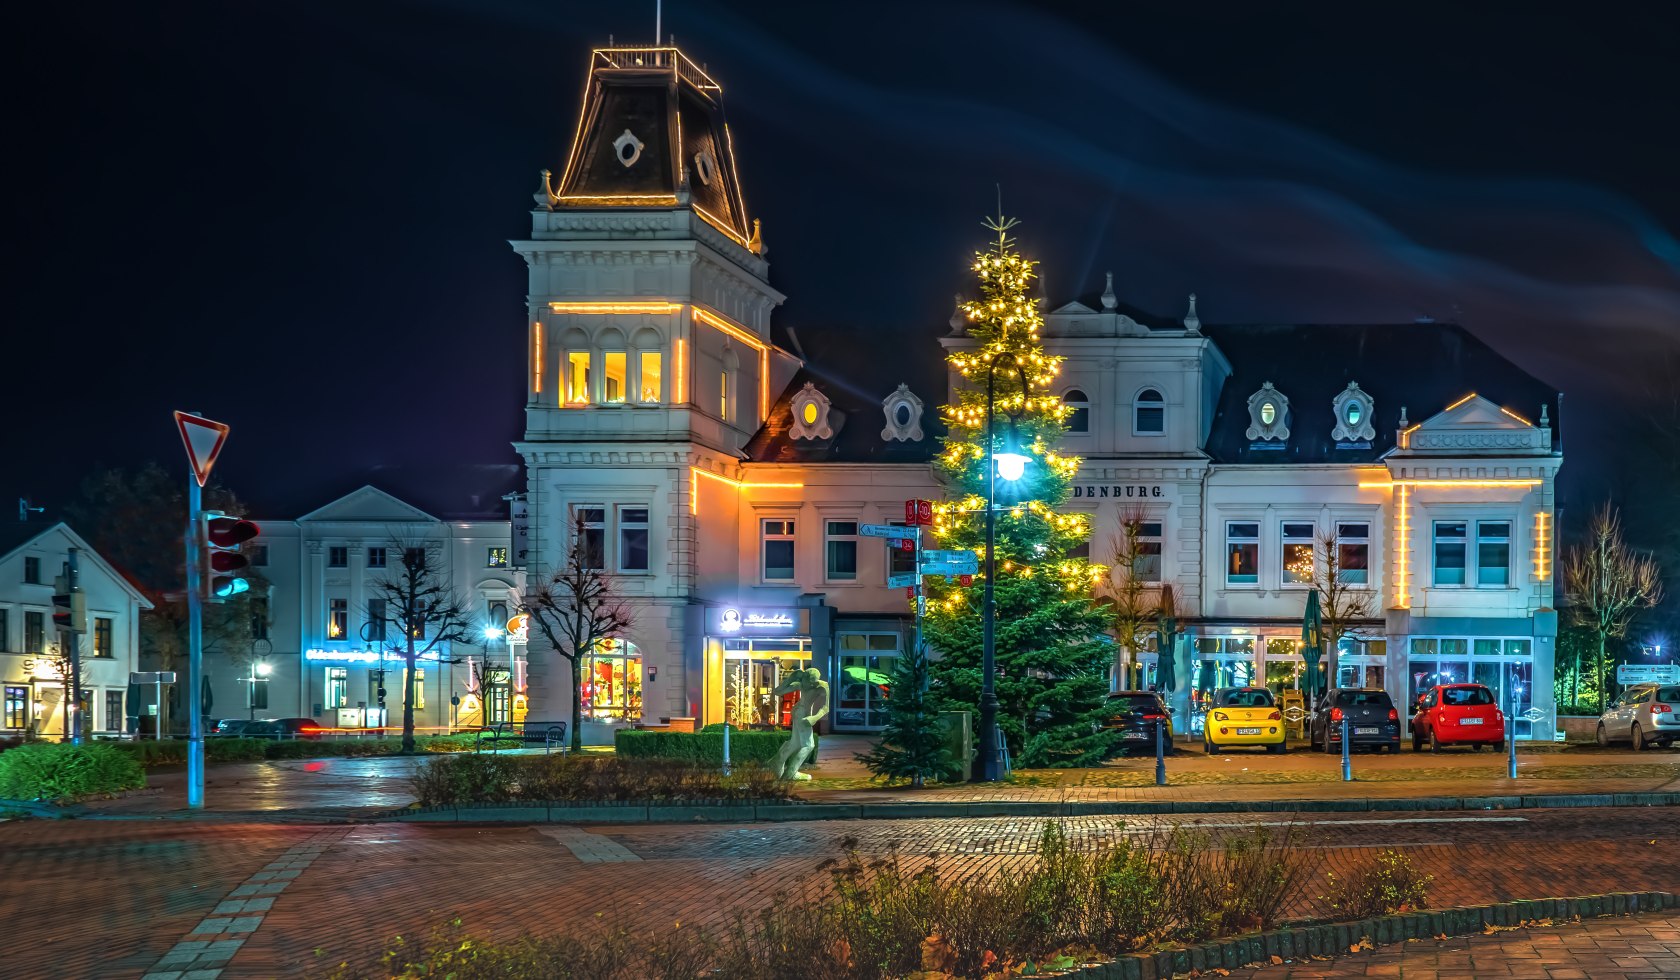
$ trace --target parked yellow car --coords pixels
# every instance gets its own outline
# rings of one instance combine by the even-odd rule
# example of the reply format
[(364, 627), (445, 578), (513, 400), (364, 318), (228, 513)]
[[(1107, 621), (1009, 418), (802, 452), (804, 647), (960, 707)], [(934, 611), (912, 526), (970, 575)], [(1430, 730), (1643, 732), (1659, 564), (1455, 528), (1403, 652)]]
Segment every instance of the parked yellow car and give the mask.
[(1271, 692), (1267, 688), (1246, 687), (1221, 689), (1215, 692), (1204, 723), (1204, 752), (1215, 755), (1224, 748), (1236, 746), (1263, 746), (1268, 752), (1281, 753), (1287, 751), (1285, 727), (1281, 712)]

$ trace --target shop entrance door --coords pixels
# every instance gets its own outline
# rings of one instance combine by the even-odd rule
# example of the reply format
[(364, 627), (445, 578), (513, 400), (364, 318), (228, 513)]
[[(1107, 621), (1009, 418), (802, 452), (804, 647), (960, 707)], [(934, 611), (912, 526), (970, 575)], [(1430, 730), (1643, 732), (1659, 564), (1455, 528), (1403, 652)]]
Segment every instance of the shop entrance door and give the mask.
[(790, 723), (792, 709), (797, 700), (797, 694), (777, 696), (774, 692), (789, 671), (810, 667), (809, 640), (801, 639), (731, 639), (724, 642), (723, 692), (724, 721), (739, 728), (760, 729), (786, 728)]

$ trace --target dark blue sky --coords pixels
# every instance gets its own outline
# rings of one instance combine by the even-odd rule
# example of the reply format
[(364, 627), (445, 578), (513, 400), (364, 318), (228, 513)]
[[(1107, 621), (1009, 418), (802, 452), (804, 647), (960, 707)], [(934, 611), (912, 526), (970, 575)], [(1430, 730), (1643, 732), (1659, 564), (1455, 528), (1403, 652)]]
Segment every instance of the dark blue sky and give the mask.
[[(1108, 268), (1127, 303), (1172, 315), (1194, 289), (1204, 320), (1350, 322), (1456, 318), (1567, 394), (1568, 473), (1584, 495), (1628, 455), (1607, 438), (1645, 383), (1642, 374), (1680, 349), (1680, 134), (1672, 124), (1680, 21), (1575, 6), (1567, 16), (1514, 7), (1416, 4), (1376, 14), (1348, 4), (1133, 4), (783, 3), (669, 2), (665, 28), (723, 83), (751, 212), (763, 219), (776, 284), (791, 297), (780, 314), (814, 355), (907, 346), (931, 357), (998, 183), (1055, 300), (1097, 291)], [(355, 3), (38, 6), (12, 31), (6, 65), (13, 109), (8, 412), (0, 492), (60, 502), (92, 462), (178, 461), (169, 409), (190, 406), (235, 425), (222, 472), (239, 492), (276, 516), (315, 505), (314, 489), (372, 464), (508, 461), (522, 421), (524, 267), (505, 242), (523, 234), (538, 169), (559, 168), (592, 44), (651, 41), (653, 3)]]

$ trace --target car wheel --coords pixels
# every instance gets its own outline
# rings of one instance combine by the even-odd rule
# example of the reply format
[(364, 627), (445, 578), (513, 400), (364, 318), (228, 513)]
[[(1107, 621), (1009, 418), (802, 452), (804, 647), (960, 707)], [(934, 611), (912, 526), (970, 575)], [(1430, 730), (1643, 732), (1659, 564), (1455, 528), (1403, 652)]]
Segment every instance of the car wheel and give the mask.
[(1219, 747), (1210, 741), (1204, 741), (1204, 752), (1209, 755), (1214, 755), (1219, 753)]
[(1421, 752), (1423, 747), (1422, 740), (1418, 732), (1414, 729), (1411, 736), (1412, 750), (1415, 752)]
[(1502, 740), (1489, 747), (1500, 753), (1504, 753), (1507, 749), (1507, 742), (1502, 739)]
[(1441, 744), (1438, 739), (1436, 732), (1432, 728), (1428, 736), (1429, 751), (1432, 753), (1438, 753), (1441, 749)]
[(1596, 742), (1601, 747), (1608, 747), (1610, 743), (1606, 729), (1602, 722), (1597, 725), (1596, 732)]
[(1287, 740), (1279, 743), (1275, 748), (1276, 754), (1287, 754), (1288, 750)]
[(1632, 746), (1635, 751), (1643, 751), (1650, 747), (1639, 724), (1635, 723), (1632, 729)]

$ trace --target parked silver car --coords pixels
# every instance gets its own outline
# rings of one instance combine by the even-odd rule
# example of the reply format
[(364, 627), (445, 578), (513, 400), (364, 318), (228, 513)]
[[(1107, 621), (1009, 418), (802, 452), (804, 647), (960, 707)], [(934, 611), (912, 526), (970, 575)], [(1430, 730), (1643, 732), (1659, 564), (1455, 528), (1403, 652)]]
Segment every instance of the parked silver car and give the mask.
[(1595, 735), (1599, 745), (1606, 746), (1613, 742), (1630, 741), (1636, 751), (1655, 745), (1671, 745), (1680, 740), (1680, 686), (1670, 685), (1644, 684), (1631, 687), (1600, 716)]

